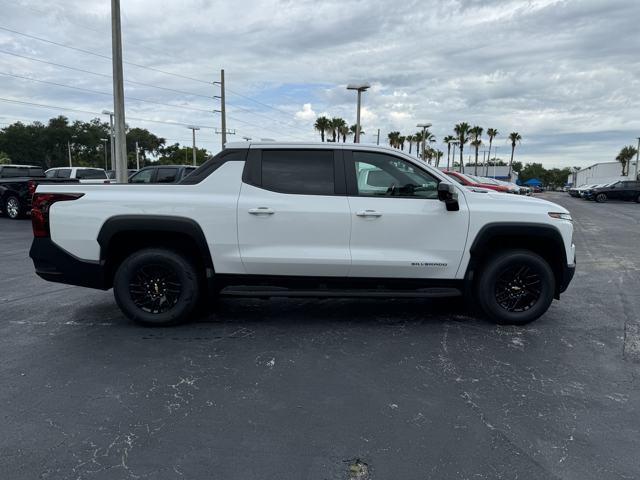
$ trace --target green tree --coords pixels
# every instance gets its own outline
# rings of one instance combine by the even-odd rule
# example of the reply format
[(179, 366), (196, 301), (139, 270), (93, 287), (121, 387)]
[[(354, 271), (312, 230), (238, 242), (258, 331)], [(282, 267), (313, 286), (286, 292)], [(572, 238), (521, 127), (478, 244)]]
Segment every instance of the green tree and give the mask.
[[(159, 148), (159, 157), (154, 163), (166, 165), (192, 165), (192, 154), (193, 150), (192, 147), (182, 146), (178, 143), (176, 143)], [(206, 161), (208, 154), (207, 149), (196, 148), (196, 161), (197, 165), (200, 165)]]
[[(353, 140), (355, 144), (356, 138), (355, 133), (356, 135), (357, 126), (358, 125), (354, 124), (349, 127), (349, 131), (348, 135), (353, 135), (354, 140)], [(365, 135), (365, 133), (362, 129), (362, 126), (360, 129), (360, 136)]]
[(393, 132), (389, 132), (388, 137), (389, 145), (393, 148), (399, 148), (399, 144), (400, 132), (396, 131), (391, 131)]
[(459, 156), (460, 172), (463, 173), (464, 171), (464, 165), (463, 154), (464, 146), (469, 140), (470, 126), (467, 122), (463, 122), (455, 125), (454, 130), (458, 141), (459, 151)]
[(317, 118), (314, 125), (314, 129), (320, 133), (322, 142), (325, 142), (325, 134), (331, 131), (331, 120), (324, 116), (322, 116)]
[(332, 140), (335, 144), (335, 142), (339, 141), (340, 132), (347, 124), (345, 120), (339, 117), (335, 117), (330, 120), (331, 126)]
[(447, 144), (447, 170), (449, 170), (450, 166), (450, 160), (451, 146), (454, 141), (456, 141), (456, 137), (452, 135), (448, 135), (443, 138), (443, 142)]
[(5, 153), (1, 151), (0, 152), (0, 164), (10, 164), (11, 162), (10, 157)]
[[(489, 138), (489, 150), (487, 158), (489, 159), (491, 155), (491, 151), (493, 139), (497, 136), (499, 135), (499, 133), (497, 129), (493, 128), (488, 128), (487, 130), (487, 134)], [(488, 175), (488, 165), (486, 165), (485, 171), (485, 175)]]
[(478, 169), (477, 171), (478, 164), (478, 160), (479, 148), (482, 144), (481, 137), (483, 133), (483, 128), (479, 126), (475, 126), (469, 130), (472, 138), (471, 144), (475, 149), (474, 175), (478, 175)]
[(521, 135), (517, 132), (513, 132), (509, 134), (509, 141), (510, 139), (512, 149), (511, 154), (511, 158), (509, 164), (509, 169), (508, 173), (509, 181), (511, 181), (512, 175), (512, 170), (514, 154), (516, 146), (516, 145), (520, 143), (522, 139)]
[(621, 175), (625, 176), (629, 174), (628, 170), (628, 166), (629, 166), (632, 160), (637, 154), (637, 149), (632, 146), (624, 146), (620, 151), (616, 157), (616, 161), (620, 162), (622, 166), (622, 170)]

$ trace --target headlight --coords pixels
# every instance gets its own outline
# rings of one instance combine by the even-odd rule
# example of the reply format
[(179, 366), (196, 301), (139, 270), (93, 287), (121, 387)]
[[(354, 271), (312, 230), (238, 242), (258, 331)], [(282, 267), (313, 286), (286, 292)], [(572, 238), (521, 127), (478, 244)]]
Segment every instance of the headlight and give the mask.
[(572, 216), (568, 213), (552, 212), (548, 212), (548, 215), (553, 218), (561, 219), (565, 220), (572, 221)]

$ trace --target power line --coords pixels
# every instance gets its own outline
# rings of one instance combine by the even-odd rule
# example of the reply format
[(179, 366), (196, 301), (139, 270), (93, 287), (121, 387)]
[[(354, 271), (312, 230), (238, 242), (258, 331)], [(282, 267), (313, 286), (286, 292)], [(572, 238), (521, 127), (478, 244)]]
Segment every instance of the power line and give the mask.
[[(104, 95), (112, 97), (113, 93), (109, 92), (99, 91), (70, 85), (37, 79), (30, 77), (18, 75), (0, 71), (0, 75), (3, 75), (27, 80), (35, 82), (57, 86), (86, 92), (94, 94)], [(160, 102), (128, 96), (126, 96), (125, 99), (136, 101), (177, 108), (201, 112), (210, 113), (216, 112), (218, 110), (210, 110), (180, 105), (176, 105)]]
[(271, 109), (279, 112), (288, 116), (290, 115), (290, 113), (260, 101), (253, 98), (232, 90), (227, 88), (227, 91), (237, 96), (241, 97), (258, 104)]
[[(0, 101), (9, 103), (25, 105), (67, 111), (71, 111), (101, 116), (103, 115), (98, 112), (80, 109), (50, 105), (5, 98), (0, 97)], [(128, 119), (146, 122), (182, 126), (187, 126), (194, 125), (178, 122), (170, 121), (156, 120), (127, 116)], [(217, 127), (206, 125), (195, 125), (201, 128), (214, 129)]]
[[(41, 63), (55, 66), (83, 73), (86, 73), (111, 79), (112, 75), (87, 70), (44, 60), (7, 51), (0, 49), (0, 53), (9, 55)], [(208, 99), (213, 99), (213, 96), (208, 96), (196, 93), (179, 90), (130, 80), (125, 80), (125, 83), (168, 91), (185, 95), (201, 97)]]
[[(0, 30), (2, 30), (46, 43), (60, 47), (65, 48), (87, 54), (110, 60), (112, 60), (111, 56), (102, 54), (88, 50), (64, 44), (47, 39), (4, 27), (0, 25)], [(153, 67), (151, 67), (127, 61), (123, 61), (123, 63), (129, 65), (153, 71), (160, 73), (177, 77), (209, 85), (213, 85), (213, 82), (200, 79), (184, 75), (166, 71)]]

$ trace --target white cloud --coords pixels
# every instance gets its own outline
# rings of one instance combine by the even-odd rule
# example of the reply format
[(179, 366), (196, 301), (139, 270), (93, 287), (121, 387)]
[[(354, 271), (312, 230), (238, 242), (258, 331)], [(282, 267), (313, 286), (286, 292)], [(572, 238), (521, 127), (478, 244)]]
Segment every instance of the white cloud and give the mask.
[(316, 112), (312, 109), (312, 105), (309, 103), (305, 103), (303, 106), (302, 110), (295, 113), (295, 118), (299, 120), (306, 120), (304, 121), (314, 120), (316, 117)]

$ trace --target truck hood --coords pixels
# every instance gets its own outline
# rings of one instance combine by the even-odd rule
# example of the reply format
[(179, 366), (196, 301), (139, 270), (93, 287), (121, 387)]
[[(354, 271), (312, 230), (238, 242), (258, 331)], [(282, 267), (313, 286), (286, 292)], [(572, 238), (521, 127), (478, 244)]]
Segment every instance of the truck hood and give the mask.
[(478, 202), (487, 203), (485, 202), (495, 203), (497, 208), (501, 205), (519, 206), (524, 209), (528, 207), (539, 210), (546, 210), (547, 212), (570, 213), (567, 209), (555, 203), (538, 198), (528, 196), (503, 193), (490, 190), (472, 189), (465, 191), (465, 196), (469, 199), (470, 203)]

